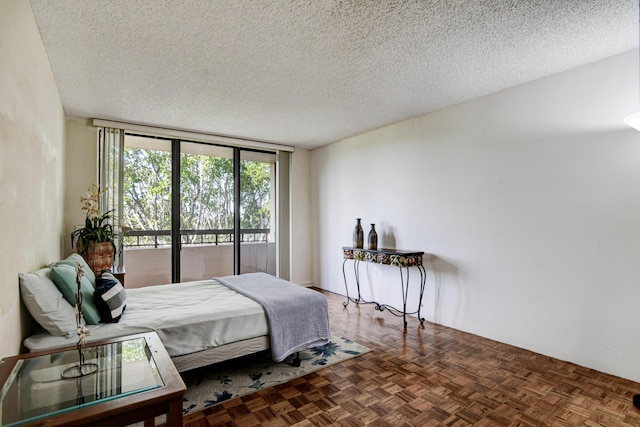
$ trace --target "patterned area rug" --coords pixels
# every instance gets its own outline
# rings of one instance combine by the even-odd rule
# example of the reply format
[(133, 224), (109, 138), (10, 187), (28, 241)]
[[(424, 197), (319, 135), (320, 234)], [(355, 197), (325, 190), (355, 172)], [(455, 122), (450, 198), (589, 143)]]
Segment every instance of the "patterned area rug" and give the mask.
[(270, 352), (265, 352), (191, 371), (181, 374), (187, 387), (187, 391), (183, 401), (183, 413), (186, 414), (198, 411), (212, 405), (282, 383), (359, 355), (368, 352), (369, 349), (349, 339), (333, 334), (331, 341), (325, 345), (300, 352), (301, 365), (295, 368), (292, 364), (293, 356), (280, 363), (272, 361)]

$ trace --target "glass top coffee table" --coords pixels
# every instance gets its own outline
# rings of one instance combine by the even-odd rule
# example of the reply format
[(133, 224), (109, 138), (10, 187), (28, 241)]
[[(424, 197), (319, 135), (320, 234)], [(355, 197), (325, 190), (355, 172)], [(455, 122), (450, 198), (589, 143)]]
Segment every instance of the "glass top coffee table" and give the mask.
[(35, 424), (48, 426), (61, 425), (125, 425), (144, 420), (146, 425), (153, 425), (154, 416), (167, 413), (167, 426), (182, 426), (182, 396), (187, 390), (156, 333), (152, 332), (88, 344), (84, 348), (85, 363), (96, 363), (99, 367), (98, 372), (78, 378), (62, 379), (62, 372), (78, 363), (78, 353), (75, 347), (21, 355), (3, 359), (0, 365), (0, 381), (3, 385), (0, 391), (0, 426), (19, 426)]

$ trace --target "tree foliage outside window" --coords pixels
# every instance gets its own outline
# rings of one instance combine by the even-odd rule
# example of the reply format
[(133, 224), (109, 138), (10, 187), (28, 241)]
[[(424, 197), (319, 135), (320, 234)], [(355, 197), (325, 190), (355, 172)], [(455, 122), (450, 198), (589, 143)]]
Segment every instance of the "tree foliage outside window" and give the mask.
[[(233, 159), (195, 154), (181, 153), (180, 185), (181, 197), (181, 230), (229, 230), (234, 228), (234, 200)], [(171, 230), (171, 152), (128, 147), (125, 151), (124, 186), (124, 222), (134, 230)], [(243, 160), (240, 169), (241, 195), (241, 229), (269, 229), (271, 220), (271, 163)], [(170, 245), (170, 236), (160, 236), (160, 244)], [(139, 244), (152, 244), (152, 238), (142, 238)], [(197, 236), (189, 236), (187, 241), (182, 243), (193, 243)], [(134, 244), (130, 237), (125, 242), (125, 246)]]
[(268, 163), (244, 160), (241, 163), (240, 179), (241, 185), (240, 198), (241, 196), (241, 228), (246, 229), (254, 229), (269, 228), (271, 219), (271, 171)]
[[(171, 156), (170, 152), (155, 150), (149, 150), (137, 148), (126, 148), (124, 154), (124, 189), (123, 193), (124, 211), (122, 217), (124, 223), (133, 230), (170, 230), (171, 226)], [(153, 238), (146, 237), (141, 239), (140, 244), (153, 244)], [(170, 238), (162, 236), (159, 244), (170, 244)], [(124, 241), (125, 247), (132, 244), (134, 240), (127, 237)]]

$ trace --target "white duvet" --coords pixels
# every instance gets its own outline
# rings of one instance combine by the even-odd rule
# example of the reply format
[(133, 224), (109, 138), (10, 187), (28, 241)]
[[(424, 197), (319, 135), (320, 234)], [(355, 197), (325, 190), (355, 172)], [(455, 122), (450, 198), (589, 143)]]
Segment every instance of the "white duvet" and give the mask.
[[(91, 334), (86, 341), (92, 341), (149, 331), (156, 331), (171, 357), (184, 355), (241, 340), (253, 338), (269, 334), (268, 323), (265, 312), (260, 304), (213, 280), (203, 280), (126, 290), (126, 308), (119, 323), (110, 324), (88, 325)], [(77, 337), (66, 338), (53, 336), (45, 332), (27, 338), (23, 344), (32, 351), (76, 344)]]

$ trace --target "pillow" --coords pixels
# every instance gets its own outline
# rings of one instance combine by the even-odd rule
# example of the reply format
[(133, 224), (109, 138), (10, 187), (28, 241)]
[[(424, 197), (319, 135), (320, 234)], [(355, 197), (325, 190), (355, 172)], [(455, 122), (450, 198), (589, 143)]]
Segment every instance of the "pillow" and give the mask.
[(76, 324), (75, 309), (64, 298), (50, 278), (51, 272), (51, 268), (44, 268), (31, 273), (19, 273), (19, 285), (21, 297), (27, 309), (36, 322), (53, 336), (64, 336), (69, 338), (76, 334)]
[[(75, 307), (77, 287), (76, 280), (76, 273), (75, 268), (67, 264), (60, 264), (53, 267), (51, 276), (55, 285), (60, 291), (66, 300)], [(81, 280), (82, 308), (82, 313), (87, 325), (99, 324), (100, 320), (100, 315), (93, 301), (93, 296), (94, 290), (87, 278), (83, 276)]]
[(100, 277), (96, 278), (96, 289), (93, 296), (95, 305), (100, 315), (102, 322), (107, 323), (117, 323), (120, 319), (123, 312), (126, 307), (126, 293), (124, 288), (120, 282), (110, 273), (103, 273)]
[[(84, 275), (89, 281), (92, 287), (95, 289), (96, 276), (85, 260), (79, 253), (74, 253), (70, 255), (66, 259), (53, 264), (49, 267), (52, 267), (62, 264), (66, 264), (71, 266), (75, 269), (78, 262), (83, 267)], [(75, 307), (75, 302), (73, 304)]]

